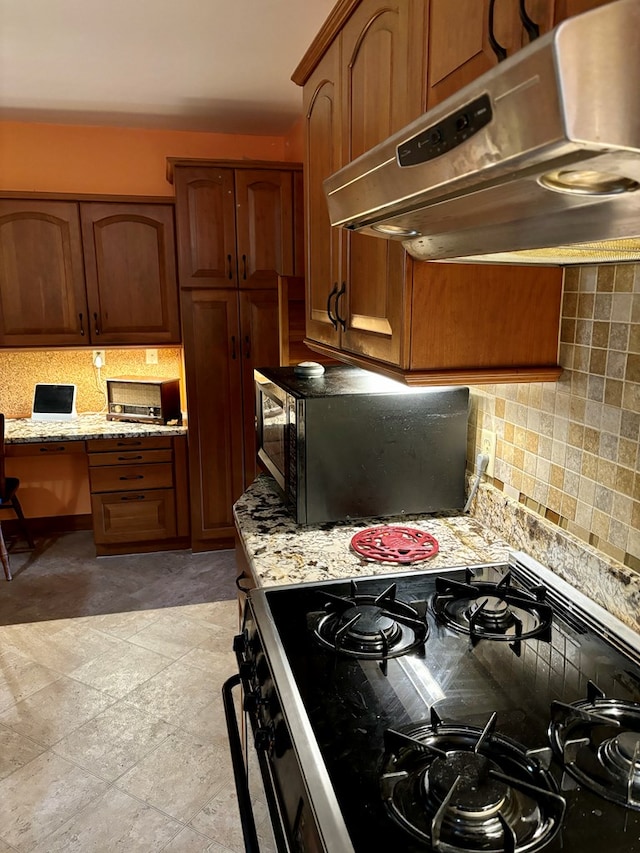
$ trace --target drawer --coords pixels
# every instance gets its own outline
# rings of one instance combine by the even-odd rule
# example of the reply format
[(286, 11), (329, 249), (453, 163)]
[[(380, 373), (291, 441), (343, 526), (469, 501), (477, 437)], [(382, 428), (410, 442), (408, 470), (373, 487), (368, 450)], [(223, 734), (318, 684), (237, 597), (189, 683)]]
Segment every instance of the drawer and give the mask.
[(75, 440), (77, 441), (59, 442), (25, 443), (17, 444), (5, 444), (5, 456), (10, 457), (43, 456), (78, 454), (84, 454), (86, 451), (85, 440)]
[(127, 492), (93, 495), (91, 499), (95, 542), (99, 545), (103, 545), (160, 540), (174, 538), (176, 534), (175, 497), (172, 489), (159, 489), (150, 491)]
[(156, 463), (171, 463), (173, 456), (172, 449), (163, 449), (151, 450), (147, 449), (114, 451), (99, 453), (92, 452), (88, 454), (89, 462), (89, 467), (112, 466), (121, 465), (125, 463), (133, 464), (137, 463), (141, 464)]
[(120, 466), (89, 468), (91, 493), (148, 489), (173, 488), (173, 468), (171, 464), (162, 463), (156, 464), (124, 465)]
[(159, 449), (172, 447), (172, 436), (154, 436), (150, 437), (139, 437), (108, 439), (90, 439), (86, 441), (88, 453), (100, 452), (117, 451), (124, 449), (138, 450), (143, 449)]

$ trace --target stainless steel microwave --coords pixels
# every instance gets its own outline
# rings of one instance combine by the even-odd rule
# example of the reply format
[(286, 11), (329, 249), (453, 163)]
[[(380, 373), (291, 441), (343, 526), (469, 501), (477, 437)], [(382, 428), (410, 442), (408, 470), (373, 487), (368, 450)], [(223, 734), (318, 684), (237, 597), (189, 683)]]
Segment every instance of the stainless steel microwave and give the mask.
[(465, 387), (409, 388), (399, 383), (351, 366), (329, 366), (321, 376), (301, 377), (291, 368), (262, 368), (255, 371), (258, 460), (275, 479), (297, 523), (310, 524), (359, 518), (424, 513), (463, 508), (465, 500), (464, 479), (465, 475), (469, 390)]

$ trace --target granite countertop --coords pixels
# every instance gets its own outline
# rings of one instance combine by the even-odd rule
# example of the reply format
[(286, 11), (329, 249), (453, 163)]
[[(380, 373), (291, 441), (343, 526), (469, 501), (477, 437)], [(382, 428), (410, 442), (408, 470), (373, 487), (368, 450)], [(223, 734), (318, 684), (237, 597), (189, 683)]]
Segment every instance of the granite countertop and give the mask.
[[(508, 549), (505, 541), (492, 536), (482, 524), (464, 514), (385, 517), (308, 526), (297, 525), (286, 508), (276, 485), (271, 477), (264, 475), (258, 478), (235, 504), (234, 513), (237, 529), (258, 584), (263, 586), (346, 578), (410, 570), (441, 569), (445, 567), (507, 561)], [(364, 529), (381, 525), (398, 525), (426, 531), (436, 538), (439, 548), (438, 553), (427, 560), (412, 564), (384, 563), (364, 558), (351, 549), (350, 543), (354, 534)]]
[(187, 434), (187, 426), (170, 426), (107, 420), (105, 413), (84, 413), (69, 421), (40, 421), (29, 418), (9, 419), (5, 420), (5, 444), (17, 444), (109, 438), (148, 437), (161, 435), (174, 436)]
[[(482, 484), (476, 496), (471, 515), (461, 513), (367, 519), (305, 527), (295, 523), (285, 506), (272, 477), (261, 475), (234, 505), (236, 527), (258, 585), (313, 582), (403, 571), (506, 562), (510, 551), (525, 552), (636, 631), (640, 632), (640, 575), (546, 520), (488, 484)], [(355, 533), (366, 528), (389, 524), (413, 527), (431, 533), (439, 543), (437, 556), (410, 566), (366, 560), (351, 549), (350, 542)]]

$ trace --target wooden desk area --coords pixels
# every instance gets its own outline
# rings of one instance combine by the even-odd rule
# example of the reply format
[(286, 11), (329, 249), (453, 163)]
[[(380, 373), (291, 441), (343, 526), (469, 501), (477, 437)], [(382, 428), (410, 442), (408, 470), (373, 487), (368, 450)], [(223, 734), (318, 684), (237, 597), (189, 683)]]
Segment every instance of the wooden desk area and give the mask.
[[(20, 478), (20, 496), (24, 511), (36, 535), (73, 529), (93, 529), (97, 555), (105, 555), (185, 548), (190, 546), (189, 506), (187, 472), (187, 427), (164, 426), (108, 421), (105, 415), (86, 414), (71, 421), (44, 422), (21, 419), (6, 420), (6, 473)], [(11, 513), (2, 516), (5, 530), (11, 530)]]

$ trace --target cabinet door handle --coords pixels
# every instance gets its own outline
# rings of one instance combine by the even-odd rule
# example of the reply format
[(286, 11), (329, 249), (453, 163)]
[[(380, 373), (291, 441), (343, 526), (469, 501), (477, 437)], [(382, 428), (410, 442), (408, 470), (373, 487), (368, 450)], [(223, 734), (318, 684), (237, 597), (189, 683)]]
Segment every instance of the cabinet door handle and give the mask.
[(244, 253), (242, 256), (243, 266), (243, 279), (246, 280), (247, 278), (247, 257)]
[(142, 460), (143, 456), (139, 454), (140, 455), (125, 457), (118, 457), (118, 461), (131, 461)]
[(79, 312), (80, 332), (81, 336), (85, 336), (84, 324), (83, 319), (83, 314)]
[(140, 494), (136, 494), (134, 495), (125, 495), (120, 497), (121, 502), (122, 501), (132, 501), (143, 500), (145, 499), (145, 495)]
[(340, 315), (338, 309), (340, 297), (344, 295), (346, 291), (346, 284), (344, 281), (340, 289), (336, 295), (335, 304), (335, 313), (336, 319), (342, 328), (343, 331), (346, 330), (346, 319), (343, 319)]
[(334, 296), (338, 297), (337, 296), (338, 292), (338, 286), (337, 282), (336, 282), (328, 297), (327, 302), (327, 314), (330, 321), (333, 327), (337, 330), (338, 326), (337, 321), (331, 312), (331, 303)]
[(122, 481), (131, 480), (139, 480), (144, 478), (144, 475), (139, 474), (137, 475), (123, 475), (118, 478)]
[(530, 42), (531, 42), (538, 38), (540, 34), (540, 30), (538, 24), (531, 19), (528, 14), (526, 8), (526, 0), (519, 0), (519, 9), (521, 22), (527, 33)]
[(55, 447), (40, 447), (39, 450), (40, 452), (49, 453), (56, 453), (65, 452), (66, 450), (65, 446), (57, 446)]
[(236, 360), (236, 341), (235, 336), (231, 336), (232, 354), (232, 359)]
[(233, 275), (232, 258), (231, 254), (227, 254), (228, 270), (228, 276), (229, 280), (233, 280)]
[(245, 336), (245, 355), (246, 359), (250, 359), (251, 355), (251, 345), (250, 338), (247, 334), (247, 336)]
[(96, 336), (100, 335), (100, 329), (98, 323), (98, 315), (95, 311), (94, 314), (95, 334)]
[(500, 62), (507, 58), (507, 50), (496, 40), (494, 32), (494, 10), (495, 0), (490, 0), (488, 12), (488, 36), (490, 45), (498, 60)]

